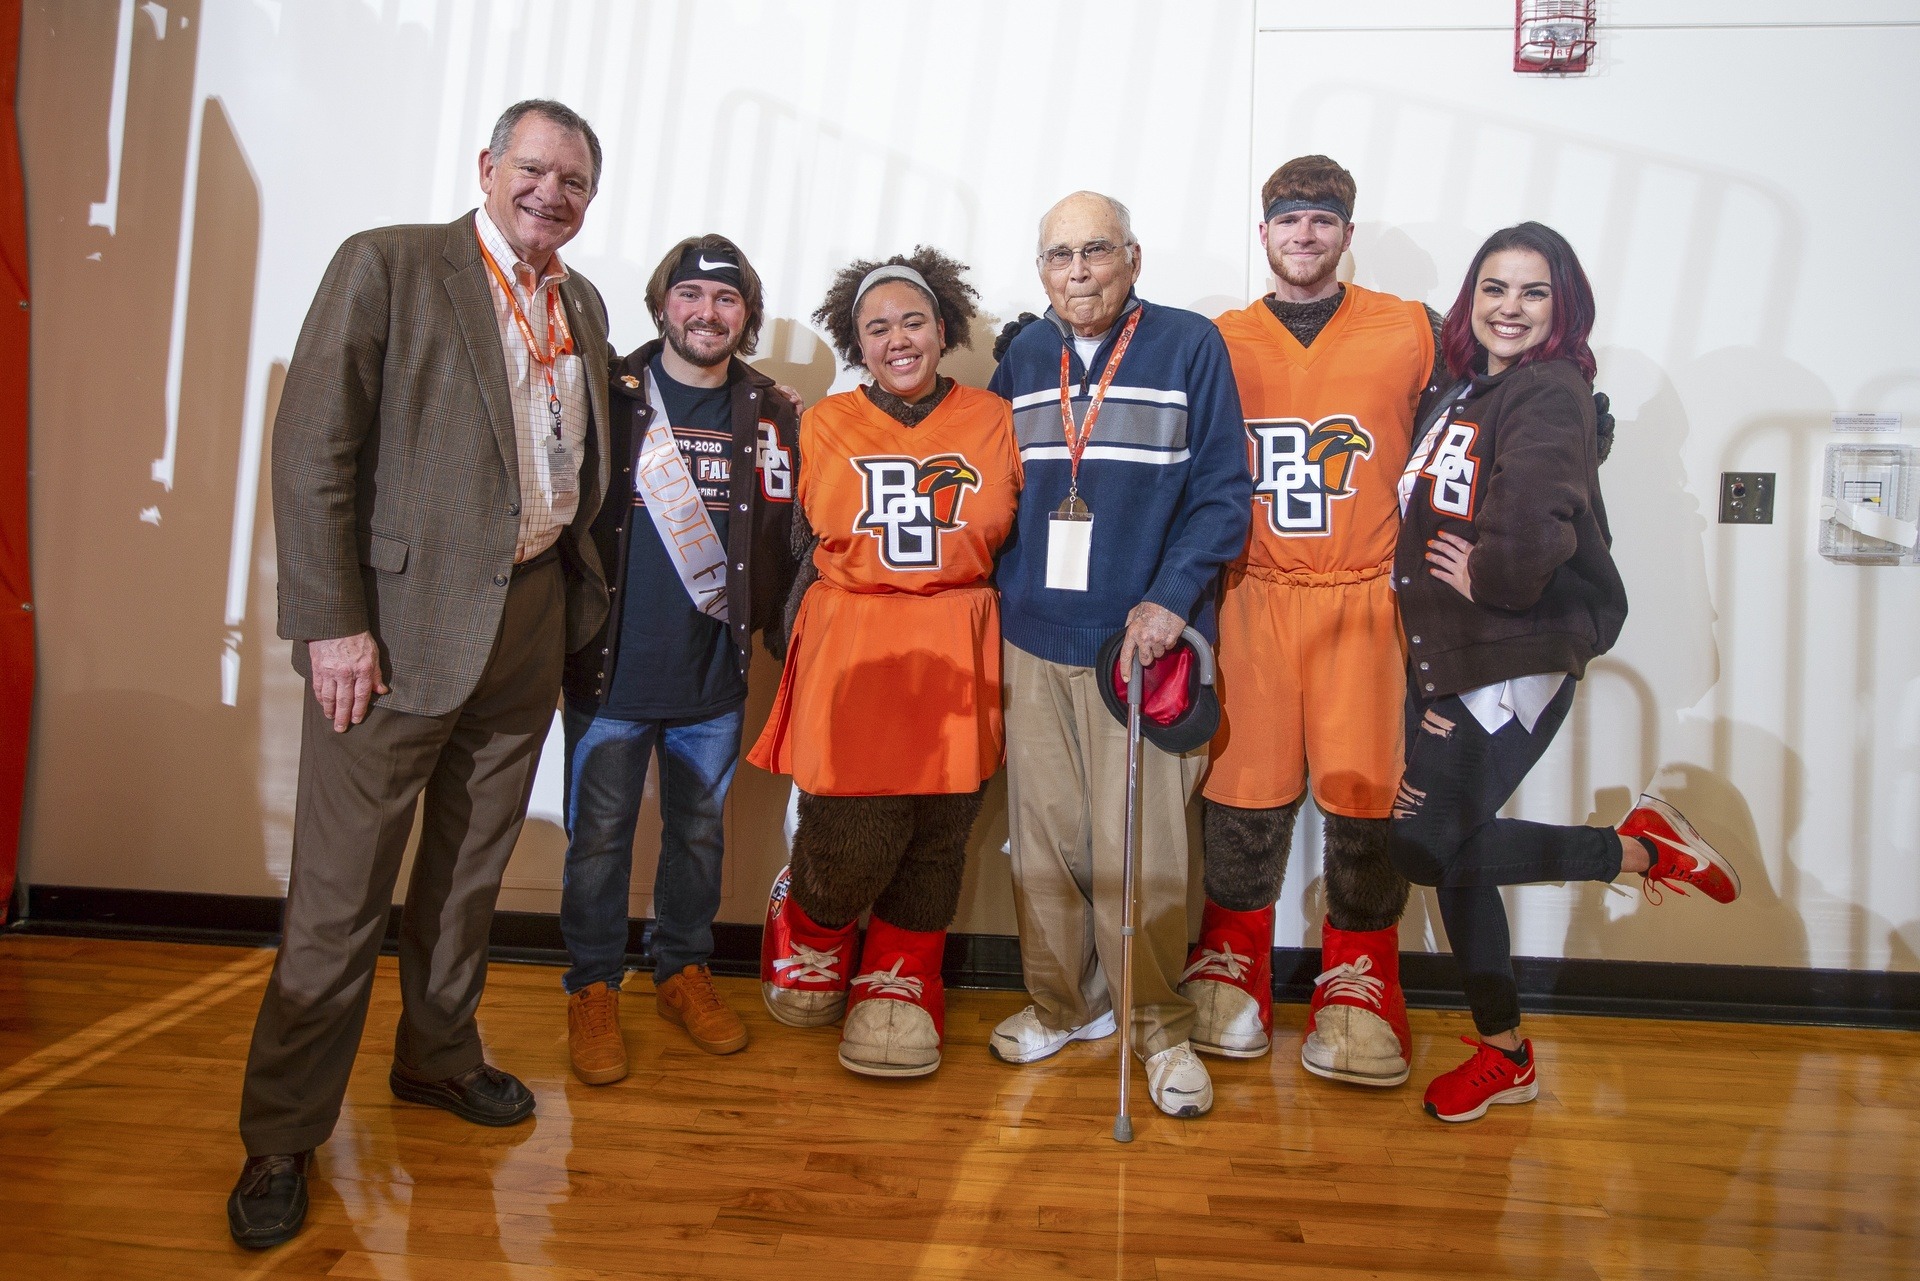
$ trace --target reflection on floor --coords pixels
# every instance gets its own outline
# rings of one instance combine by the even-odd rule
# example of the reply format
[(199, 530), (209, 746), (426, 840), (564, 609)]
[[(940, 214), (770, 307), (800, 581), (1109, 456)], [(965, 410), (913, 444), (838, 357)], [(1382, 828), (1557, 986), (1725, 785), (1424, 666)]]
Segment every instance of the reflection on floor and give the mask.
[(755, 1038), (743, 1054), (709, 1058), (654, 1014), (646, 977), (631, 979), (623, 1018), (635, 1071), (618, 1086), (582, 1087), (567, 1073), (558, 969), (495, 965), (481, 1016), (492, 1060), (524, 1077), (540, 1100), (534, 1121), (503, 1132), (391, 1099), (385, 1080), (398, 992), (386, 960), (342, 1124), (319, 1156), (308, 1228), (293, 1244), (254, 1256), (229, 1245), (221, 1206), (242, 1158), (233, 1125), (247, 1042), (270, 952), (13, 936), (0, 940), (0, 1244), (8, 1277), (329, 1277), (471, 1281), (580, 1281), (611, 1277), (1056, 1278), (1920, 1276), (1920, 1039), (1907, 1033), (1542, 1017), (1529, 1024), (1543, 1065), (1541, 1100), (1465, 1126), (1441, 1126), (1418, 1111), (1424, 1081), (1463, 1058), (1464, 1015), (1417, 1013), (1414, 1079), (1388, 1092), (1340, 1086), (1305, 1075), (1296, 1061), (1302, 1007), (1282, 1007), (1274, 1055), (1254, 1062), (1211, 1061), (1218, 1101), (1210, 1118), (1180, 1123), (1152, 1113), (1137, 1077), (1136, 1142), (1113, 1144), (1115, 1043), (1076, 1045), (1045, 1065), (1010, 1069), (986, 1055), (987, 1031), (1021, 1002), (1010, 994), (952, 993), (945, 1067), (918, 1083), (855, 1079), (836, 1064), (834, 1029), (798, 1033), (771, 1023), (750, 980), (721, 981)]

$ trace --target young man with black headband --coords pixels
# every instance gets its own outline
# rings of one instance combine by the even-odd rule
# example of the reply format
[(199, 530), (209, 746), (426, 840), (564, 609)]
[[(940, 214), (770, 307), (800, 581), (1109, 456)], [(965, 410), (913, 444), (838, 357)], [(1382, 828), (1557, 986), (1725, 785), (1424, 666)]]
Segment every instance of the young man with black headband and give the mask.
[(658, 1012), (712, 1054), (732, 1053), (746, 1046), (746, 1028), (715, 992), (707, 967), (721, 891), (724, 804), (739, 756), (752, 632), (759, 630), (776, 655), (783, 650), (782, 609), (796, 570), (790, 537), (797, 424), (794, 406), (738, 357), (753, 352), (764, 312), (760, 279), (742, 253), (726, 238), (709, 233), (676, 244), (652, 273), (645, 299), (661, 336), (611, 366), (613, 488), (591, 532), (608, 577), (612, 606), (604, 632), (567, 659), (564, 714), (569, 842), (560, 916), (571, 965), (565, 974), (571, 1063), (581, 1081), (602, 1085), (625, 1077), (628, 1063), (618, 1024), (618, 1000), (627, 949), (632, 846), (649, 762), (659, 756), (662, 828), (651, 943)]
[(1336, 269), (1353, 236), (1354, 179), (1324, 155), (1289, 160), (1266, 180), (1259, 236), (1275, 280), (1275, 292), (1218, 319), (1240, 388), (1254, 497), (1247, 550), (1227, 574), (1220, 615), (1219, 673), (1224, 722), (1204, 792), (1205, 903), (1201, 934), (1180, 989), (1196, 1003), (1195, 1047), (1229, 1057), (1256, 1057), (1271, 1046), (1271, 955), (1275, 909), (1298, 812), (1309, 784), (1324, 821), (1326, 899), (1321, 968), (1300, 1056), (1309, 1072), (1354, 1083), (1389, 1087), (1407, 1078), (1410, 1048), (1398, 969), (1397, 927), (1409, 886), (1389, 861), (1385, 835), (1401, 768), (1405, 659), (1390, 572), (1398, 526), (1395, 489), (1423, 396), (1435, 391), (1438, 316), (1423, 306), (1339, 281)]

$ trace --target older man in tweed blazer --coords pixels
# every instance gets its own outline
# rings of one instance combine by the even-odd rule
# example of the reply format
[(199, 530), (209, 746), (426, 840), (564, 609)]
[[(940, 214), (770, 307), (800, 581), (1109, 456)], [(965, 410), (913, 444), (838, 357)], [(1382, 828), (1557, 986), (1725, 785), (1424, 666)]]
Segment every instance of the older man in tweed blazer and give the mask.
[(234, 1240), (258, 1248), (292, 1238), (305, 1218), (308, 1159), (335, 1126), (361, 1034), (394, 887), (420, 797), (421, 835), (402, 920), (399, 961), (403, 1004), (390, 1079), (393, 1094), (487, 1125), (510, 1125), (532, 1114), (533, 1097), (517, 1079), (485, 1063), (476, 1024), (492, 909), (525, 813), (538, 755), (556, 706), (565, 652), (591, 638), (607, 613), (607, 587), (587, 530), (608, 484), (607, 321), (599, 293), (555, 253), (578, 231), (599, 180), (601, 149), (587, 122), (559, 103), (532, 100), (507, 110), (479, 162), (485, 207), (448, 225), (390, 227), (350, 237), (330, 264), (295, 347), (274, 429), (273, 486), (279, 565), (279, 629), (308, 683), (284, 938), (253, 1035), (240, 1115), (248, 1159), (227, 1207)]

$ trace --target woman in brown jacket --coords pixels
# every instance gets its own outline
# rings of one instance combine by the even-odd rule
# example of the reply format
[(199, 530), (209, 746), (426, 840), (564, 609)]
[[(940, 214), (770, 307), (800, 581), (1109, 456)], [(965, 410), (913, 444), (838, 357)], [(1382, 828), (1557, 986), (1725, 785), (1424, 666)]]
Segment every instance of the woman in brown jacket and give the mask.
[(1663, 886), (1730, 903), (1740, 888), (1733, 869), (1672, 806), (1646, 794), (1618, 828), (1550, 825), (1496, 817), (1564, 721), (1587, 662), (1610, 649), (1626, 616), (1626, 593), (1610, 555), (1610, 538), (1597, 472), (1606, 444), (1596, 434), (1589, 335), (1595, 314), (1592, 291), (1569, 243), (1544, 224), (1527, 223), (1497, 232), (1480, 248), (1442, 331), (1443, 354), (1457, 385), (1422, 430), (1399, 485), (1403, 521), (1393, 569), (1410, 656), (1406, 770), (1391, 819), (1392, 858), (1409, 881), (1433, 886), (1480, 1037), (1471, 1060), (1434, 1080), (1424, 1096), (1427, 1113), (1447, 1122), (1477, 1119), (1493, 1104), (1531, 1102), (1538, 1090), (1530, 1043), (1522, 1038), (1507, 919), (1498, 886), (1541, 881), (1610, 880), (1637, 872), (1655, 903)]

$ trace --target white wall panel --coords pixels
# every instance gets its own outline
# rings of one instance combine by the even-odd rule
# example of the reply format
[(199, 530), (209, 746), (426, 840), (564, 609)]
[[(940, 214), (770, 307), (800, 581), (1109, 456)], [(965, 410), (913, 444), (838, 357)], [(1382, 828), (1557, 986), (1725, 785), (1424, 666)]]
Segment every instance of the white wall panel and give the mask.
[[(1742, 859), (1748, 896), (1730, 910), (1687, 901), (1652, 910), (1587, 886), (1514, 892), (1515, 947), (1526, 954), (1914, 969), (1920, 944), (1920, 870), (1914, 861), (1920, 661), (1910, 640), (1920, 622), (1920, 570), (1837, 567), (1813, 554), (1820, 458), (1836, 409), (1898, 411), (1920, 428), (1920, 258), (1912, 250), (1909, 211), (1920, 194), (1913, 80), (1903, 71), (1920, 52), (1920, 24), (1833, 25), (1834, 19), (1888, 17), (1888, 6), (1820, 6), (1821, 26), (1724, 26), (1732, 7), (1604, 5), (1624, 26), (1604, 29), (1596, 74), (1565, 79), (1512, 74), (1500, 3), (1427, 5), (1418, 24), (1391, 6), (1354, 6), (1346, 30), (1316, 30), (1298, 6), (1271, 3), (1260, 9), (1250, 203), (1269, 168), (1293, 154), (1322, 150), (1347, 164), (1360, 184), (1352, 278), (1447, 308), (1476, 245), (1493, 228), (1531, 217), (1555, 225), (1579, 248), (1599, 298), (1599, 385), (1614, 396), (1620, 443), (1601, 475), (1633, 607), (1619, 650), (1594, 666), (1573, 720), (1517, 798), (1514, 813), (1554, 821), (1615, 821), (1650, 779)], [(1717, 476), (1724, 470), (1776, 470), (1781, 480), (1773, 526), (1717, 525)], [(1741, 20), (1785, 20), (1794, 6), (1743, 6)], [(1411, 912), (1407, 941), (1434, 938), (1430, 913)], [(1437, 31), (1435, 13), (1468, 29)], [(1311, 938), (1307, 911), (1288, 920)], [(1258, 262), (1248, 289), (1268, 287)]]

